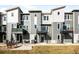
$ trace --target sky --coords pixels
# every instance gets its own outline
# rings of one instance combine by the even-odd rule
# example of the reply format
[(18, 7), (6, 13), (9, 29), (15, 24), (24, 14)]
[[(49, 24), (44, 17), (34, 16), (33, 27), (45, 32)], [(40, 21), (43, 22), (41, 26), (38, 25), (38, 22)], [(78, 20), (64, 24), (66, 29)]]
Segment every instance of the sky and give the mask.
[(50, 12), (50, 10), (61, 6), (66, 6), (65, 11), (68, 12), (69, 12), (75, 9), (79, 9), (79, 1), (77, 0), (72, 0), (74, 1), (68, 0), (0, 0), (0, 11), (2, 11), (10, 8), (19, 6), (25, 14), (26, 12), (27, 14), (28, 10), (41, 10), (45, 12)]
[[(65, 12), (71, 12), (71, 11), (76, 9), (79, 10), (79, 5), (31, 5), (25, 6), (21, 5), (19, 6), (25, 14), (26, 12), (27, 14), (28, 10), (42, 10), (44, 12), (50, 12), (51, 10), (52, 9), (63, 6), (67, 6), (65, 8)], [(0, 10), (2, 11), (10, 8), (17, 7), (17, 5), (0, 5)]]

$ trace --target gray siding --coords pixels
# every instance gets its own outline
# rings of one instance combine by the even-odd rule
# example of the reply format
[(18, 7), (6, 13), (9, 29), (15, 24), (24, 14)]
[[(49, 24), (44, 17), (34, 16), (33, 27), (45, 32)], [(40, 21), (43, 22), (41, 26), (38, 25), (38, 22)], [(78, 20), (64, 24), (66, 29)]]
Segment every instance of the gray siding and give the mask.
[[(58, 40), (58, 35), (60, 35), (60, 31), (63, 25), (63, 23), (61, 22), (53, 22), (52, 25), (52, 30), (53, 40)], [(59, 25), (59, 30), (58, 27), (58, 23)], [(60, 38), (61, 40), (61, 35)]]
[(37, 18), (37, 25), (39, 32), (41, 29), (41, 13), (36, 13), (30, 13), (30, 17), (31, 23), (30, 22), (31, 27), (30, 25), (31, 31), (30, 33), (33, 34), (35, 34), (37, 29), (35, 29), (34, 20), (35, 14), (36, 14)]
[(74, 32), (75, 34), (79, 34), (79, 27), (78, 20), (79, 12), (73, 12), (73, 22)]

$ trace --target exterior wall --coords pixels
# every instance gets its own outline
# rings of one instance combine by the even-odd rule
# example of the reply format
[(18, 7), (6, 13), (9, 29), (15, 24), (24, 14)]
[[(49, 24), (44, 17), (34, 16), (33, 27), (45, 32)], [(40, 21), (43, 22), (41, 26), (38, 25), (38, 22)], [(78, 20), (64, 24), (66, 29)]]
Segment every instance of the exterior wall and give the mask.
[[(52, 11), (51, 19), (52, 25), (52, 38), (51, 42), (53, 43), (57, 43), (61, 41), (61, 36), (60, 31), (63, 25), (64, 19), (64, 8), (63, 8), (61, 9), (60, 9)], [(59, 25), (59, 30), (58, 27), (58, 23)], [(59, 38), (58, 40), (58, 36), (59, 34)]]
[(52, 26), (48, 26), (48, 34), (51, 38), (52, 36)]
[(74, 43), (78, 43), (79, 37), (78, 39), (79, 35), (79, 26), (78, 22), (79, 18), (78, 20), (79, 12), (73, 12), (73, 25), (74, 37)]
[(79, 43), (79, 34), (74, 34), (74, 43)]
[[(7, 12), (7, 23), (18, 23), (19, 16), (18, 18), (19, 15), (18, 14), (18, 9), (10, 11)], [(12, 15), (13, 12), (13, 17)]]
[[(42, 24), (51, 24), (51, 15), (42, 15)], [(44, 16), (48, 16), (48, 20), (44, 20)]]
[[(63, 23), (61, 22), (53, 22), (52, 25), (52, 38), (51, 42), (54, 43), (58, 43), (56, 42), (61, 41), (61, 36), (60, 31), (63, 25)], [(58, 23), (59, 25), (59, 30), (58, 27)], [(58, 36), (59, 34), (59, 38), (58, 40)]]
[[(45, 24), (43, 25), (47, 24), (51, 24), (51, 26), (48, 26), (48, 36), (49, 34), (52, 38), (51, 43), (59, 43), (57, 42), (61, 41), (61, 36), (60, 32), (63, 26), (63, 22), (65, 22), (66, 25), (69, 24), (71, 30), (71, 27), (73, 31), (74, 43), (78, 43), (79, 41), (79, 18), (78, 20), (79, 16), (79, 12), (73, 12), (73, 16), (72, 17), (74, 18), (70, 19), (64, 19), (64, 9), (62, 8), (63, 9), (54, 10), (53, 9), (51, 14), (47, 14), (45, 15), (44, 13), (44, 15), (40, 12), (33, 12), (31, 13), (30, 11), (29, 15), (26, 16), (28, 16), (28, 20), (24, 19), (24, 25), (22, 26), (25, 26), (26, 31), (27, 29), (27, 25), (28, 27), (28, 31), (30, 34), (30, 42), (35, 39), (35, 35), (37, 34), (37, 30), (40, 31), (41, 31), (41, 24)], [(2, 20), (2, 24), (5, 25), (7, 24), (7, 38), (10, 42), (11, 38), (12, 28), (12, 24), (13, 24), (13, 27), (16, 28), (17, 28), (17, 23), (19, 23), (20, 17), (20, 12), (17, 8), (16, 10), (8, 11), (7, 14), (6, 18), (7, 16), (7, 21)], [(44, 16), (48, 16), (50, 18), (48, 20), (44, 20)], [(38, 24), (35, 24), (35, 18), (34, 20), (35, 16), (36, 15), (37, 19), (36, 23)], [(13, 15), (15, 16), (11, 16), (11, 13), (15, 14)], [(5, 16), (3, 16), (2, 18), (3, 20)], [(37, 25), (37, 28), (35, 28), (35, 25)], [(58, 34), (60, 36), (58, 40)], [(59, 30), (58, 27), (58, 23), (59, 25)], [(39, 35), (38, 36), (39, 38)], [(38, 41), (39, 43), (39, 40)]]
[(12, 29), (12, 24), (11, 23), (7, 23), (7, 40), (11, 41), (11, 37)]
[(79, 12), (73, 12), (73, 29), (74, 27), (73, 31), (74, 29), (74, 34), (79, 34), (79, 26), (78, 22), (79, 18), (78, 20)]
[[(25, 29), (29, 32), (31, 32), (30, 21), (31, 23), (30, 16), (31, 15), (25, 15), (28, 16), (28, 20), (26, 19), (25, 18), (24, 23)], [(28, 25), (28, 30), (27, 28)]]
[[(69, 30), (73, 30), (73, 14), (65, 14), (65, 24), (67, 26), (67, 28), (69, 27)], [(69, 17), (68, 16), (69, 15)], [(70, 18), (68, 19), (68, 18)]]
[(35, 39), (35, 35), (37, 34), (30, 34), (30, 43), (33, 43), (31, 42)]
[(2, 25), (6, 25), (6, 20), (7, 22), (6, 15), (6, 14), (2, 16)]
[(17, 24), (19, 21), (19, 9), (15, 9), (15, 10), (8, 11), (7, 14), (7, 40), (11, 41), (12, 28), (12, 24), (13, 26), (13, 28), (17, 28)]
[[(30, 24), (31, 32), (29, 33), (33, 34), (36, 34), (37, 30), (40, 31), (41, 29), (41, 13), (30, 13), (30, 21), (31, 19)], [(35, 28), (34, 20), (35, 14), (37, 18), (37, 28)]]
[[(60, 9), (52, 11), (51, 19), (51, 23), (52, 21), (55, 22), (64, 22), (64, 8), (63, 8), (61, 9)], [(59, 12), (59, 16), (58, 14)]]

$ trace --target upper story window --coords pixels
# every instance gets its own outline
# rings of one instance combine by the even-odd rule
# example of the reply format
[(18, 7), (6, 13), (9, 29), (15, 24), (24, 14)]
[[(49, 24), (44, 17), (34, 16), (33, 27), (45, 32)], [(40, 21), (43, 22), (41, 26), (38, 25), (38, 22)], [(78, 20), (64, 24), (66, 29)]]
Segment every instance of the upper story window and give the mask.
[(37, 16), (36, 13), (35, 16)]
[(22, 20), (28, 20), (28, 16), (27, 15), (23, 15), (22, 18)]
[(44, 16), (44, 20), (46, 20), (46, 16)]
[(14, 13), (11, 13), (11, 16), (14, 16)]
[(59, 23), (58, 26), (58, 30), (60, 26), (60, 25)]
[(37, 28), (37, 25), (35, 25), (35, 28)]
[(49, 19), (48, 15), (47, 17), (47, 21)]
[(4, 21), (6, 21), (6, 17), (4, 17)]
[(65, 19), (69, 20), (73, 18), (72, 14), (65, 14)]
[(25, 19), (25, 15), (23, 15), (22, 18), (23, 21)]
[(49, 18), (49, 16), (44, 16), (44, 20), (48, 20)]
[(60, 12), (58, 12), (58, 15), (60, 15)]
[(27, 21), (28, 20), (28, 16), (26, 16)]

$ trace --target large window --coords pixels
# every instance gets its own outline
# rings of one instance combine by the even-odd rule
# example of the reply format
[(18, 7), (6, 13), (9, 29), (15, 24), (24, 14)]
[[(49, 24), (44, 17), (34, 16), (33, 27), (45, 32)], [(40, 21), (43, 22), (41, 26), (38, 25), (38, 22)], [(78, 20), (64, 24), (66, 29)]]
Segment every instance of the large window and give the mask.
[(72, 17), (72, 14), (65, 14), (65, 19), (68, 20), (72, 19), (73, 15)]
[(49, 16), (44, 16), (44, 20), (49, 20)]

